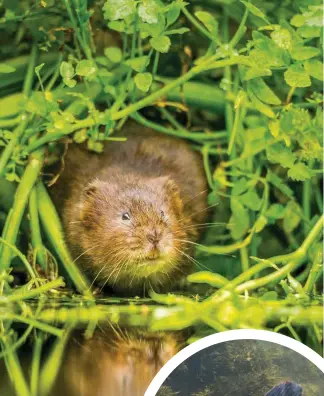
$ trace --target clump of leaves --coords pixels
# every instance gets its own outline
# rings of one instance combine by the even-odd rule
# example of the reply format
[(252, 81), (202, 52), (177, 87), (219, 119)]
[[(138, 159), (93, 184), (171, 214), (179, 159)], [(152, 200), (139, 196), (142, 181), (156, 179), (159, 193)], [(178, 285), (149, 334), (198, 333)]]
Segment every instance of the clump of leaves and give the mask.
[[(92, 322), (110, 320), (118, 324), (122, 317), (128, 325), (146, 325), (155, 330), (182, 329), (193, 325), (201, 335), (201, 330), (221, 331), (233, 328), (265, 328), (286, 333), (320, 351), (322, 339), (321, 276), (323, 268), (320, 242), (323, 224), (321, 183), (322, 179), (322, 91), (323, 69), (322, 58), (323, 8), (319, 0), (198, 2), (147, 0), (115, 0), (88, 2), (81, 0), (2, 2), (1, 24), (5, 37), (17, 45), (5, 46), (1, 65), (0, 134), (0, 201), (2, 236), (0, 242), (0, 294), (10, 305), (37, 296), (63, 296), (63, 281), (52, 268), (57, 261), (61, 272), (85, 297), (71, 296), (78, 306), (92, 300), (80, 312), (79, 307), (54, 311), (41, 308), (37, 312), (19, 303), (14, 309), (35, 322), (40, 329), (58, 335), (56, 327), (46, 327), (43, 322)], [(189, 140), (202, 157), (209, 186), (209, 202), (216, 207), (201, 245), (197, 246), (197, 261), (210, 270), (197, 272), (188, 278), (193, 285), (207, 284), (209, 299), (200, 288), (197, 299), (181, 295), (151, 296), (158, 306), (151, 309), (140, 300), (138, 306), (94, 307), (90, 285), (71, 258), (65, 244), (61, 225), (44, 185), (48, 180), (42, 166), (60, 159), (63, 165), (65, 142), (87, 143), (89, 150), (101, 153), (105, 141), (121, 139), (117, 133), (129, 117), (162, 133)], [(14, 287), (12, 275), (20, 265), (27, 279), (23, 287)], [(95, 42), (102, 32), (106, 33), (102, 51), (96, 51)], [(4, 332), (10, 329), (12, 316), (8, 315)], [(225, 223), (225, 228), (216, 228), (219, 220)], [(21, 234), (26, 239), (20, 244)]]

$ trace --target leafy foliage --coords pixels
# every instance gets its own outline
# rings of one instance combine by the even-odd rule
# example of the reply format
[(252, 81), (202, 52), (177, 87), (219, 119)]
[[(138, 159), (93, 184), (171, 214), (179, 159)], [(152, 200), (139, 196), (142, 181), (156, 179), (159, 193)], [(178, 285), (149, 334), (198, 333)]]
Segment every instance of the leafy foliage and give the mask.
[[(201, 269), (207, 267), (211, 272), (201, 271), (189, 278), (199, 297), (152, 295), (158, 306), (150, 312), (152, 321), (131, 305), (105, 311), (93, 311), (102, 320), (118, 321), (122, 312), (127, 312), (129, 325), (145, 324), (157, 330), (195, 326), (198, 338), (202, 330), (217, 331), (241, 327), (266, 328), (287, 333), (320, 352), (322, 339), (321, 284), (322, 262), (320, 242), (322, 227), (322, 194), (323, 66), (322, 61), (323, 5), (319, 0), (197, 2), (149, 0), (109, 0), (5, 1), (1, 2), (0, 127), (0, 225), (2, 232), (0, 243), (1, 297), (13, 303), (37, 296), (63, 295), (61, 273), (85, 296), (81, 303), (74, 294), (71, 299), (81, 305), (93, 297), (86, 279), (72, 260), (65, 245), (59, 220), (44, 187), (50, 180), (43, 166), (63, 159), (65, 143), (69, 140), (86, 144), (89, 150), (101, 153), (104, 141), (117, 140), (120, 127), (129, 117), (162, 133), (189, 140), (195, 149), (201, 152), (210, 189), (208, 202), (215, 206), (201, 246), (197, 246), (196, 258)], [(42, 326), (41, 313), (19, 304), (14, 308)], [(13, 275), (23, 272), (26, 276), (19, 287), (14, 286)], [(46, 321), (56, 321), (51, 312), (44, 310)], [(70, 314), (77, 320), (84, 321), (71, 306)], [(2, 330), (6, 336), (12, 323), (9, 319)], [(56, 314), (64, 321), (67, 317), (64, 309)], [(149, 310), (143, 301), (143, 311)]]

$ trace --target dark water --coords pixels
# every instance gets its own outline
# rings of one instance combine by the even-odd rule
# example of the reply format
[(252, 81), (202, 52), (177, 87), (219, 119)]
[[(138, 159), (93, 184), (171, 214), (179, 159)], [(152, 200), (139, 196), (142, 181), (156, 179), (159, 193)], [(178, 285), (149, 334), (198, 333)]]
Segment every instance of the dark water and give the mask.
[[(183, 332), (151, 333), (144, 331), (105, 325), (97, 327), (91, 338), (85, 338), (84, 330), (73, 330), (62, 349), (57, 348), (57, 338), (52, 336), (45, 338), (42, 347), (37, 392), (31, 396), (143, 396), (148, 386), (156, 374), (167, 361), (185, 346), (189, 333)], [(324, 384), (324, 376), (317, 367), (297, 353), (287, 348), (267, 342), (250, 340), (239, 340), (220, 344), (205, 349), (190, 358), (176, 369), (165, 382), (158, 396), (263, 396), (274, 386), (282, 381), (294, 381), (302, 386), (305, 396), (318, 396), (323, 394)], [(31, 377), (32, 359), (35, 352), (32, 334), (23, 347), (19, 349), (18, 356), (28, 383)], [(17, 394), (7, 374), (4, 359), (0, 360), (0, 396), (13, 396)], [(279, 393), (275, 396), (297, 396), (293, 394)], [(50, 369), (48, 367), (49, 357), (53, 357)], [(45, 371), (48, 375), (41, 378)]]
[[(302, 387), (304, 396), (323, 396), (324, 384), (324, 375), (315, 365), (298, 353), (282, 346), (268, 342), (256, 340), (237, 340), (215, 345), (205, 349), (192, 356), (175, 369), (167, 379), (158, 393), (158, 396), (170, 396), (174, 395), (183, 396), (264, 396), (273, 387), (283, 381), (294, 381)], [(277, 396), (297, 396), (301, 393), (277, 393)]]
[[(123, 329), (116, 327), (106, 326), (98, 328), (90, 339), (84, 338), (84, 330), (73, 331), (64, 349), (62, 357), (54, 359), (58, 363), (58, 371), (54, 381), (53, 377), (57, 367), (55, 363), (50, 371), (49, 380), (53, 382), (53, 386), (49, 392), (43, 391), (42, 383), (40, 379), (40, 387), (36, 395), (62, 396), (143, 396), (148, 386), (158, 371), (184, 344), (184, 337), (182, 333), (152, 333)], [(12, 396), (17, 395), (6, 373), (3, 360), (0, 369), (0, 396)], [(32, 351), (32, 345), (26, 345), (20, 351), (19, 356), (26, 378), (30, 378)], [(45, 367), (47, 358), (54, 352), (56, 340), (49, 338), (43, 345), (42, 359), (40, 366), (40, 371)]]

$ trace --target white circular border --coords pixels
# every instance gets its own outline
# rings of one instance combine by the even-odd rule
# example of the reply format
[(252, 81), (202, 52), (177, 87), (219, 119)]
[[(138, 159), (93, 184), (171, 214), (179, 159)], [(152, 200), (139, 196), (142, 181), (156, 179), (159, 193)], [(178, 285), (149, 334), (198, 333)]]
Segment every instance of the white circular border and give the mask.
[(238, 340), (245, 340), (249, 339), (266, 341), (278, 344), (291, 349), (302, 355), (310, 361), (324, 373), (324, 360), (322, 357), (307, 346), (289, 337), (276, 333), (264, 330), (253, 330), (243, 329), (241, 330), (232, 330), (214, 334), (201, 339), (189, 345), (179, 352), (165, 364), (153, 379), (145, 393), (144, 396), (155, 396), (158, 391), (166, 379), (173, 371), (177, 367), (184, 361), (194, 354), (210, 346), (229, 341)]

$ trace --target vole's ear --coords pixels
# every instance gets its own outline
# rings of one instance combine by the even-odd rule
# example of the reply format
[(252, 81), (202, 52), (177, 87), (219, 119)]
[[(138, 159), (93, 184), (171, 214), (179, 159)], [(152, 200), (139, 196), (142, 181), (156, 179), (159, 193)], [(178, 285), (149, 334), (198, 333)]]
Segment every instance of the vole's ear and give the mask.
[(98, 193), (99, 189), (99, 180), (95, 180), (91, 182), (84, 188), (83, 193), (83, 198), (86, 199), (90, 199), (92, 198)]
[(155, 178), (152, 182), (151, 186), (154, 188), (159, 186), (162, 187), (170, 193), (173, 194), (180, 194), (180, 190), (175, 181), (171, 179), (167, 176), (162, 176)]

